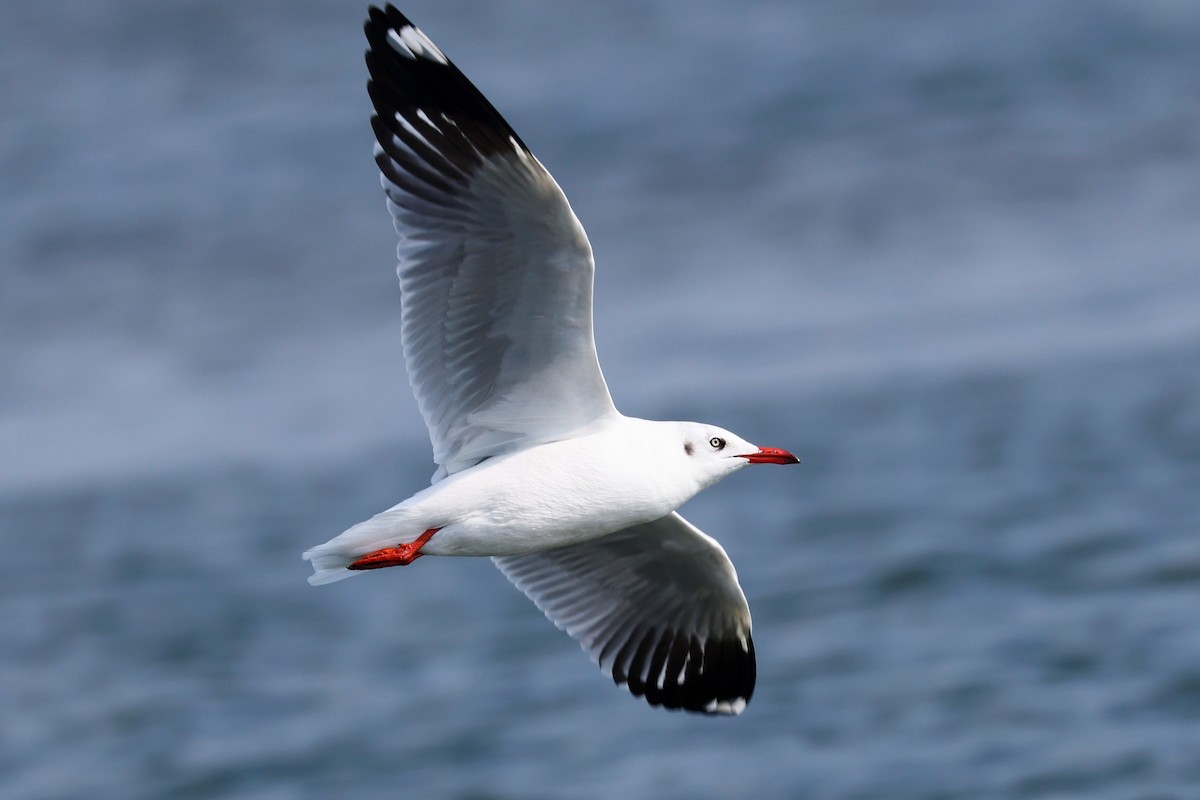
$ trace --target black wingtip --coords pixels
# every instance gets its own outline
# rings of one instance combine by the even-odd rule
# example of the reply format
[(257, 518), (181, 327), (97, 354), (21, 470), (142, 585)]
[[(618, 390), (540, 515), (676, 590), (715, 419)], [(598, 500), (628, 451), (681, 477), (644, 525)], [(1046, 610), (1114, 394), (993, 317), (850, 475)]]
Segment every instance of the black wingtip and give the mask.
[[(451, 155), (460, 160), (466, 157), (460, 151), (464, 145), (484, 157), (499, 152), (511, 152), (514, 145), (528, 152), (525, 144), (495, 108), (428, 36), (392, 5), (382, 8), (371, 6), (363, 28), (368, 44), (366, 60), (370, 75), (369, 92), (377, 114), (386, 121), (386, 126), (403, 139), (411, 138), (396, 128), (395, 115), (399, 114), (413, 127), (429, 127), (420, 117), (439, 121), (434, 135), (451, 140)], [(441, 125), (443, 118), (453, 125)]]
[[(616, 664), (629, 663), (627, 672), (614, 665), (613, 678), (618, 685), (624, 685), (634, 696), (643, 698), (651, 706), (716, 716), (738, 715), (744, 710), (752, 697), (756, 681), (756, 659), (752, 636), (746, 635), (744, 645), (741, 639), (715, 639), (702, 643), (699, 639), (674, 632), (648, 632), (640, 637), (631, 637), (615, 658)], [(661, 687), (658, 676), (664, 676)]]

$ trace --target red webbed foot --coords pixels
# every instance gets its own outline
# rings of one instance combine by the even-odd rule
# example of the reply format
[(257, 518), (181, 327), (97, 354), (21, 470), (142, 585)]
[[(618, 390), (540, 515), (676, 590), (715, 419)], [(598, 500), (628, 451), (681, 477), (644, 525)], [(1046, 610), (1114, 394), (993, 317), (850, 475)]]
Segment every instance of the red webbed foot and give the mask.
[(351, 570), (362, 570), (375, 569), (396, 566), (407, 566), (424, 554), (420, 550), (439, 529), (435, 528), (426, 531), (413, 542), (374, 551), (363, 556), (346, 567)]

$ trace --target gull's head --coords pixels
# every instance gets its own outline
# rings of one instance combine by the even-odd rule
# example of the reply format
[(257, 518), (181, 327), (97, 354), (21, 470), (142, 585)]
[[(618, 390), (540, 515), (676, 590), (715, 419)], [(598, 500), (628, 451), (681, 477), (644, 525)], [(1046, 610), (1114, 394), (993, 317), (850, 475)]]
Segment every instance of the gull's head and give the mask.
[(787, 450), (771, 447), (759, 447), (724, 429), (702, 423), (683, 422), (674, 424), (678, 440), (676, 445), (679, 455), (704, 488), (751, 464), (799, 464), (799, 459)]

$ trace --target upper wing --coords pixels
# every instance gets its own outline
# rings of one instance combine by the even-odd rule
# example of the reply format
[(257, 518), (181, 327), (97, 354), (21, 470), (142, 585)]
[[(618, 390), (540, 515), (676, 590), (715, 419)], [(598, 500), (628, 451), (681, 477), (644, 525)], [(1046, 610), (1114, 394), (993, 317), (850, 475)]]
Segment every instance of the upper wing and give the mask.
[(634, 526), (585, 543), (523, 555), (492, 558), (501, 571), (560, 628), (566, 630), (618, 685), (625, 684), (636, 697), (644, 695), (649, 704), (709, 713), (739, 714), (749, 701), (755, 685), (756, 669), (749, 609), (732, 564), (721, 546), (674, 512), (651, 523)]
[(404, 350), (411, 383), (431, 436), (435, 459), (442, 467), (435, 479), (471, 466), (486, 457), (553, 440), (615, 411), (596, 357), (592, 329), (593, 260), (588, 239), (558, 185), (489, 102), (420, 30), (390, 5), (383, 11), (373, 7), (364, 29), (370, 45), (366, 57), (371, 77), (368, 88), (377, 113), (371, 120), (377, 138), (376, 159), (401, 243), (399, 248)]

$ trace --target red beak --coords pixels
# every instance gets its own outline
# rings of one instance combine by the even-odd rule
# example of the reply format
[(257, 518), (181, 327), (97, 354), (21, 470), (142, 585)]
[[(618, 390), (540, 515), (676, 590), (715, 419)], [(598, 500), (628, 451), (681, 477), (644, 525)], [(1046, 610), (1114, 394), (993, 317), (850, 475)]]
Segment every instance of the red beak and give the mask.
[(752, 464), (765, 463), (774, 464), (795, 464), (800, 463), (800, 459), (788, 451), (778, 448), (763, 447), (756, 452), (740, 456)]

